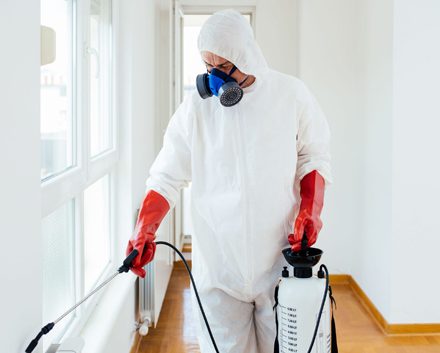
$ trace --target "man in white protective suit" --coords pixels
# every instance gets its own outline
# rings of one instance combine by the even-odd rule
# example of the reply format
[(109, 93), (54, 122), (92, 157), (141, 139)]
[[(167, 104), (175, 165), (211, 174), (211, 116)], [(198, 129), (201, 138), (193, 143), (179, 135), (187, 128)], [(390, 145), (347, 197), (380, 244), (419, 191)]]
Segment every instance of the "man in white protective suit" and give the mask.
[[(176, 203), (180, 190), (191, 182), (191, 209), (194, 229), (192, 262), (194, 278), (220, 353), (272, 353), (276, 333), (273, 307), (273, 294), (282, 266), (286, 263), (280, 251), (289, 244), (294, 251), (300, 250), (304, 233), (309, 246), (313, 245), (322, 226), (320, 218), (323, 202), (325, 183), (330, 182), (329, 128), (325, 118), (316, 101), (303, 82), (296, 78), (273, 70), (268, 67), (247, 20), (233, 9), (214, 13), (202, 27), (198, 41), (199, 50), (208, 72), (197, 77), (197, 91), (188, 96), (173, 115), (165, 134), (163, 146), (151, 168), (147, 184), (147, 192), (139, 213), (136, 229), (127, 247), (127, 254), (136, 248), (139, 252), (133, 263), (132, 271), (142, 277), (146, 276), (143, 266), (153, 259), (156, 247), (154, 234), (165, 215)], [(206, 327), (197, 313), (201, 353), (214, 352)]]

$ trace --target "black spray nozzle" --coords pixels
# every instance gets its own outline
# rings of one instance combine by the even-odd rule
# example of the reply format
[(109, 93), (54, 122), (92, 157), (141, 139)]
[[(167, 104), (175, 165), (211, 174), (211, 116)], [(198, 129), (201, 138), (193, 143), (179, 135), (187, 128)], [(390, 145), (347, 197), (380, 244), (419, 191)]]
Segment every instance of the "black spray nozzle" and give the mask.
[(56, 323), (51, 322), (44, 326), (38, 334), (30, 343), (26, 349), (25, 352), (27, 353), (31, 353), (35, 348), (38, 344), (39, 341), (41, 337), (51, 331), (55, 324)]
[(128, 272), (132, 266), (132, 262), (137, 255), (138, 255), (138, 252), (135, 248), (126, 258), (123, 262), (123, 264), (118, 270), (119, 273), (126, 272)]

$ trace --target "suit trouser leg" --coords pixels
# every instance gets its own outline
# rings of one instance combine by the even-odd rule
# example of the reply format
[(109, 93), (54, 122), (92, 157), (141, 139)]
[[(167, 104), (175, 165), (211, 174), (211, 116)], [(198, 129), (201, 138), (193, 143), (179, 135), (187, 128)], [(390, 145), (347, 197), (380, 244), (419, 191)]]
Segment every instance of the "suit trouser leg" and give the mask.
[(260, 353), (272, 353), (274, 350), (274, 345), (276, 334), (275, 314), (273, 310), (274, 298), (273, 288), (271, 286), (268, 291), (259, 295), (255, 300), (254, 323), (256, 332), (256, 336), (258, 351)]
[[(220, 353), (252, 353), (257, 352), (257, 345), (253, 315), (255, 307), (253, 303), (244, 302), (237, 299), (216, 288), (213, 288), (199, 293), (205, 312)], [(212, 343), (194, 294), (192, 292), (192, 304), (197, 323), (197, 330), (200, 348), (201, 353), (215, 353)]]

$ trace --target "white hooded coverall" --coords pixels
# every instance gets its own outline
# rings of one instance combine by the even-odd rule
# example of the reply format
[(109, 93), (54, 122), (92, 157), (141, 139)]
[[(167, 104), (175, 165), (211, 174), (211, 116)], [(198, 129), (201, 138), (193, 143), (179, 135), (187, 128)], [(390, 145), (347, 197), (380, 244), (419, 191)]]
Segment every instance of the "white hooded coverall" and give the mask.
[[(228, 10), (215, 13), (204, 23), (199, 36), (199, 50), (211, 52), (233, 62), (243, 73), (255, 75), (256, 81), (244, 90), (244, 96), (236, 106), (223, 107), (216, 96), (204, 100), (195, 92), (185, 99), (173, 116), (166, 131), (163, 146), (152, 167), (146, 190), (154, 190), (164, 196), (173, 208), (182, 189), (192, 180), (191, 201), (194, 234), (192, 260), (194, 277), (220, 353), (273, 353), (275, 334), (275, 322), (273, 308), (273, 295), (277, 280), (285, 263), (281, 250), (288, 246), (287, 237), (292, 231), (295, 216), (298, 209), (298, 185), (302, 177), (315, 169), (330, 182), (329, 130), (326, 120), (313, 96), (299, 79), (269, 69), (247, 21), (236, 11)], [(193, 302), (197, 315), (201, 353), (215, 352), (194, 300)]]

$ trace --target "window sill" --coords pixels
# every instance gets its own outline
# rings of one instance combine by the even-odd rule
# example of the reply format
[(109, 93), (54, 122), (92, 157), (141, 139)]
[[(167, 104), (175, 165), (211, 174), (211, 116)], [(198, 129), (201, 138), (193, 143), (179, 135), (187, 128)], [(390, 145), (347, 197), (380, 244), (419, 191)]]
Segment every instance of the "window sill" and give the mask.
[[(130, 273), (116, 277), (103, 294), (100, 300), (97, 304), (83, 328), (80, 335), (85, 341), (85, 345), (81, 353), (94, 353), (103, 352), (109, 340), (110, 336), (114, 333), (113, 328), (118, 319), (120, 312), (127, 303), (127, 298), (130, 292), (133, 288), (137, 277)], [(133, 315), (133, 328), (127, 327), (127, 330), (134, 330), (135, 319)], [(131, 308), (132, 312), (134, 312), (134, 308)]]

